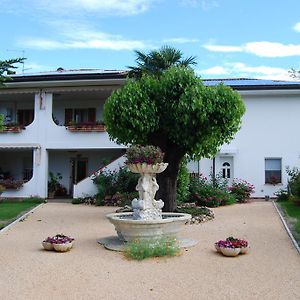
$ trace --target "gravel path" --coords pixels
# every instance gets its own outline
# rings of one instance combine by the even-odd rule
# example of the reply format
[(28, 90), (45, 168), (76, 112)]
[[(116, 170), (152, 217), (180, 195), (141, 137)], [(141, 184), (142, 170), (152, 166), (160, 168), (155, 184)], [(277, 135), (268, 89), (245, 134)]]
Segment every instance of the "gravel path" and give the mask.
[[(198, 245), (184, 252), (181, 256), (173, 258), (151, 259), (139, 262), (126, 260), (122, 254), (106, 250), (96, 243), (96, 239), (114, 234), (113, 226), (105, 219), (105, 215), (115, 209), (62, 203), (48, 203), (39, 208), (24, 221), (17, 224), (7, 231), (0, 235), (0, 300), (30, 299), (131, 299), (278, 299), (300, 299), (300, 258), (288, 237), (271, 203), (267, 202), (253, 202), (255, 203), (218, 208), (214, 210), (216, 219), (203, 224), (186, 226), (183, 235), (198, 240)], [(230, 235), (250, 240), (252, 249), (250, 254), (233, 258), (223, 257), (214, 251), (213, 243)], [(75, 237), (77, 242), (71, 252), (64, 253), (42, 251), (41, 242), (46, 236), (62, 232)]]

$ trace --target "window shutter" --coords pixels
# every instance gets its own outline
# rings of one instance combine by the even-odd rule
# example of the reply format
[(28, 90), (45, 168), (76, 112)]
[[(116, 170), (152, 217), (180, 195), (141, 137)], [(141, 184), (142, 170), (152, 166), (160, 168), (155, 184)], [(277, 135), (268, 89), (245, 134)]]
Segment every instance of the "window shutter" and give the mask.
[(24, 125), (24, 110), (21, 110), (21, 109), (17, 111), (17, 123), (21, 124), (19, 125)]
[(88, 122), (96, 122), (96, 108), (88, 108)]
[(73, 119), (73, 111), (74, 110), (67, 108), (65, 110), (65, 125), (68, 125)]

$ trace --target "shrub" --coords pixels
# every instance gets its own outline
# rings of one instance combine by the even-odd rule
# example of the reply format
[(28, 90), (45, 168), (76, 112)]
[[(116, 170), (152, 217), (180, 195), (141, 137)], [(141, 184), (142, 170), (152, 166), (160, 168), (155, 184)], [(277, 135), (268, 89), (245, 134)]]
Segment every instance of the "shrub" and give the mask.
[(135, 188), (138, 182), (139, 174), (135, 174), (129, 171), (126, 166), (117, 171), (109, 171), (101, 172), (94, 180), (94, 182), (97, 186), (98, 192), (96, 196), (96, 205), (111, 205), (115, 206), (120, 205), (123, 203), (128, 203), (128, 198), (133, 192), (136, 196)]
[(289, 166), (286, 170), (289, 177), (288, 184), (288, 190), (290, 194), (296, 198), (300, 199), (300, 171), (299, 169), (295, 167), (292, 169), (290, 169)]
[(196, 202), (198, 206), (217, 207), (223, 205), (227, 205), (236, 203), (235, 197), (228, 192), (226, 184), (228, 180), (223, 180), (220, 176), (216, 176), (216, 180), (212, 180), (212, 176), (210, 181), (205, 177), (201, 174), (198, 176), (191, 177), (190, 182), (189, 192), (190, 192), (189, 202)]
[(152, 257), (175, 256), (179, 254), (180, 250), (178, 245), (176, 239), (168, 238), (160, 238), (162, 239), (143, 240), (139, 240), (135, 241), (127, 242), (124, 254), (128, 258), (136, 260), (142, 260), (146, 258)]
[(274, 193), (275, 196), (277, 196), (277, 201), (288, 201), (289, 199), (289, 195), (288, 191), (284, 189), (281, 189)]
[(179, 172), (177, 178), (177, 193), (176, 197), (177, 201), (181, 203), (186, 202), (188, 201), (190, 192), (189, 193), (190, 177), (187, 167), (187, 163), (185, 159), (181, 162)]
[(235, 179), (234, 180), (231, 187), (229, 187), (229, 190), (232, 195), (236, 198), (237, 202), (242, 203), (246, 202), (247, 200), (254, 191), (254, 186), (247, 182), (248, 181)]
[(5, 187), (1, 185), (0, 186), (0, 197), (1, 195), (5, 190)]

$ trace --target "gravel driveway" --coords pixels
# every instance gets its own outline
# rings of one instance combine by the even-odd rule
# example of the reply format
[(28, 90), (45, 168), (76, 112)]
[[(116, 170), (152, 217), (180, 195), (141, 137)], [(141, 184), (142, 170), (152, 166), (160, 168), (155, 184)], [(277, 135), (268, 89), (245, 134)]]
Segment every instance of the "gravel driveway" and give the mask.
[[(183, 252), (181, 256), (172, 258), (150, 259), (139, 262), (126, 260), (121, 253), (109, 251), (97, 244), (97, 239), (114, 234), (113, 226), (106, 220), (105, 215), (115, 210), (113, 208), (78, 205), (63, 203), (47, 203), (40, 207), (24, 221), (19, 223), (0, 235), (0, 299), (6, 300), (15, 299), (120, 299), (265, 299), (300, 299), (300, 258), (287, 235), (272, 204), (268, 202), (256, 202), (249, 204), (242, 204), (214, 209), (216, 219), (200, 225), (187, 225), (182, 235), (198, 240), (198, 245)], [(233, 258), (223, 257), (215, 252), (213, 242), (231, 235), (249, 240), (252, 248), (250, 254)], [(41, 242), (46, 236), (63, 233), (76, 237), (76, 243), (72, 251), (65, 253), (55, 253), (42, 250)]]

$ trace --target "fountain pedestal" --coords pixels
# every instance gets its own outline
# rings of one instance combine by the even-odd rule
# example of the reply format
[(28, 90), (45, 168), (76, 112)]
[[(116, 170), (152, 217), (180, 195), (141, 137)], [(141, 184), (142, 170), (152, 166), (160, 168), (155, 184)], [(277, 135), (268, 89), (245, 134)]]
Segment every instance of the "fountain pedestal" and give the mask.
[(177, 240), (180, 247), (190, 247), (196, 245), (195, 241), (188, 239), (181, 239), (178, 234), (186, 223), (191, 219), (191, 215), (182, 213), (162, 213), (162, 209), (164, 205), (163, 200), (155, 200), (155, 195), (159, 188), (159, 187), (156, 181), (155, 174), (163, 172), (169, 164), (163, 163), (153, 165), (149, 165), (145, 164), (129, 164), (128, 167), (132, 172), (141, 174), (136, 189), (139, 193), (139, 198), (132, 201), (133, 213), (113, 213), (106, 216), (115, 227), (118, 237), (110, 237), (99, 240), (99, 243), (111, 250), (124, 251), (125, 242), (129, 241), (145, 239), (175, 238)]
[(162, 209), (165, 203), (161, 200), (155, 200), (155, 195), (159, 188), (156, 180), (155, 175), (162, 172), (167, 168), (168, 164), (164, 163), (154, 165), (140, 164), (129, 164), (128, 167), (131, 172), (138, 173), (142, 174), (137, 183), (136, 189), (139, 193), (139, 199), (133, 199), (132, 203), (133, 213), (133, 220), (157, 220), (162, 219)]

